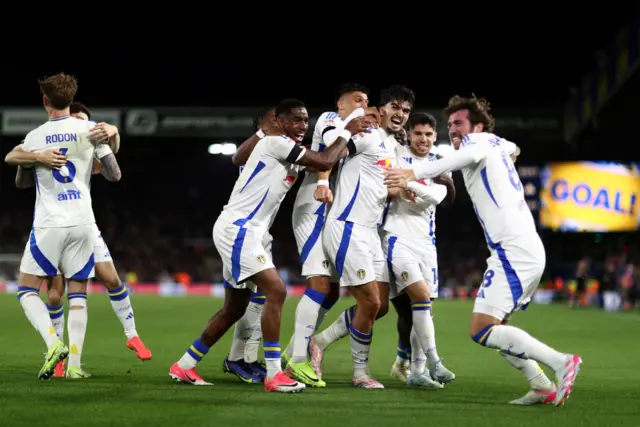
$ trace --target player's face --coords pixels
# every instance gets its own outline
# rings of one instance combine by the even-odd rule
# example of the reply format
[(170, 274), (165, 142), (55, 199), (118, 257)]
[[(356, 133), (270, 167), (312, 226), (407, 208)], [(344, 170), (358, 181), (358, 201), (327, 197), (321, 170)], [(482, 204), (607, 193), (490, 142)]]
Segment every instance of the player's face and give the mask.
[(461, 141), (467, 134), (472, 133), (482, 132), (483, 124), (472, 125), (469, 119), (469, 110), (461, 110), (454, 113), (449, 117), (448, 122), (449, 135), (451, 143), (456, 150), (459, 149)]
[(278, 122), (284, 131), (286, 135), (298, 143), (302, 142), (307, 131), (309, 122), (309, 117), (306, 108), (301, 107), (292, 109), (288, 114), (284, 114), (277, 118)]
[(352, 112), (359, 108), (363, 108), (367, 107), (369, 102), (368, 97), (364, 92), (359, 91), (355, 91), (343, 95), (338, 102), (338, 108), (341, 115), (343, 119), (347, 118)]
[(411, 112), (412, 107), (408, 101), (391, 101), (380, 108), (381, 118), (381, 126), (388, 132), (394, 134), (400, 131), (405, 125)]
[(88, 122), (89, 118), (86, 113), (80, 112), (76, 112), (78, 113), (74, 113), (70, 116), (77, 118), (77, 119), (86, 120), (87, 120)]
[(435, 130), (429, 125), (417, 125), (410, 131), (409, 138), (411, 148), (414, 153), (420, 156), (425, 156), (429, 154), (437, 137)]

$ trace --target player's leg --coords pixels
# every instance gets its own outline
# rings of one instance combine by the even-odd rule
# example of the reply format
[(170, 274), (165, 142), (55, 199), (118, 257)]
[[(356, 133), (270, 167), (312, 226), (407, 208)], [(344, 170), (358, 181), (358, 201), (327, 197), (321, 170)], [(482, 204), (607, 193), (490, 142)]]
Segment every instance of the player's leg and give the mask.
[[(429, 247), (423, 253), (420, 248), (418, 251), (420, 259), (425, 260), (425, 263), (421, 263), (422, 275), (426, 282), (431, 301), (431, 306), (430, 315), (433, 323), (434, 321), (434, 303), (439, 294), (439, 284), (437, 262), (437, 252)], [(436, 332), (429, 337), (428, 348), (430, 356), (430, 360), (436, 360), (435, 364), (429, 363), (429, 370), (431, 378), (442, 383), (447, 383), (456, 379), (455, 374), (444, 366), (443, 360), (438, 353), (436, 343)]]
[(395, 285), (391, 287), (391, 301), (397, 314), (397, 330), (399, 339), (398, 343), (396, 359), (391, 369), (391, 376), (398, 379), (406, 384), (409, 377), (412, 359), (411, 333), (413, 324), (412, 317), (412, 312), (409, 297), (405, 294), (395, 295), (394, 288)]
[[(52, 323), (60, 340), (64, 342), (65, 322), (63, 297), (65, 292), (65, 281), (62, 275), (57, 275), (50, 283), (47, 290), (47, 303), (46, 303)], [(53, 377), (64, 377), (65, 373), (65, 361), (60, 361), (56, 366), (54, 372)]]
[(136, 326), (134, 311), (131, 302), (129, 293), (126, 285), (121, 281), (108, 248), (99, 230), (96, 225), (95, 230), (97, 237), (96, 246), (94, 250), (95, 262), (95, 274), (107, 291), (113, 311), (122, 325), (127, 340), (126, 344), (129, 349), (135, 352), (139, 359), (144, 361), (152, 359), (152, 354), (139, 337)]
[(533, 238), (517, 246), (514, 242), (505, 248), (496, 244), (492, 254), (488, 261), (488, 267), (483, 277), (483, 281), (474, 305), (470, 329), (471, 338), (478, 344), (491, 348), (497, 349), (506, 354), (520, 359), (533, 360), (546, 365), (553, 369), (559, 382), (555, 400), (556, 406), (562, 406), (570, 393), (582, 359), (578, 356), (559, 352), (536, 339), (520, 328), (507, 325), (502, 321), (514, 311), (526, 306), (534, 293), (544, 269), (544, 249), (538, 239)]
[(263, 292), (258, 291), (253, 293), (248, 307), (246, 312), (251, 313), (250, 335), (246, 343), (244, 353), (244, 360), (251, 370), (253, 374), (260, 378), (262, 383), (266, 375), (266, 366), (264, 362), (258, 360), (259, 347), (262, 340), (262, 329), (261, 322), (262, 314), (266, 297)]
[(69, 306), (68, 320), (69, 356), (67, 367), (66, 378), (81, 379), (91, 377), (88, 373), (82, 369), (82, 355), (86, 333), (88, 320), (87, 301), (87, 292), (88, 280), (80, 280), (82, 276), (77, 276), (68, 280), (68, 292), (67, 294)]
[(82, 355), (88, 322), (87, 299), (87, 289), (90, 278), (95, 276), (95, 262), (94, 249), (97, 236), (92, 225), (71, 227), (68, 229), (69, 237), (62, 253), (60, 265), (68, 284), (68, 290), (67, 295), (69, 306), (67, 329), (69, 340), (69, 357), (66, 374), (66, 378), (79, 379), (87, 378), (91, 376), (82, 369)]
[(169, 372), (169, 376), (177, 381), (195, 385), (212, 385), (211, 383), (204, 381), (195, 369), (197, 365), (204, 357), (210, 349), (243, 315), (245, 311), (251, 295), (251, 289), (241, 289), (227, 288), (225, 291), (225, 301), (223, 306), (208, 322), (199, 338), (195, 339), (192, 344), (178, 361), (172, 365)]
[[(357, 311), (357, 304), (343, 311), (331, 325), (311, 338), (309, 344), (309, 352), (311, 356), (311, 364), (318, 377), (322, 378), (322, 360), (325, 352), (332, 344), (349, 335), (349, 328), (347, 318), (350, 312), (353, 317)], [(384, 282), (377, 282), (378, 294), (379, 295), (380, 307), (375, 319), (376, 321), (383, 317), (388, 313), (389, 289), (388, 284)], [(336, 284), (332, 284), (332, 292), (339, 296), (339, 288), (335, 288)], [(326, 299), (331, 302), (325, 305), (331, 305), (335, 304), (334, 300), (330, 297)]]
[[(236, 322), (234, 329), (234, 335), (229, 353), (223, 362), (223, 371), (234, 375), (244, 383), (258, 383), (263, 382), (263, 378), (255, 374), (245, 361), (246, 348), (249, 340), (255, 329), (255, 324), (260, 322), (264, 299), (260, 300), (259, 310), (256, 310), (256, 293), (252, 293), (252, 296), (243, 316)], [(224, 284), (225, 289), (234, 287), (225, 279)]]
[(305, 385), (289, 378), (281, 371), (281, 360), (280, 333), (282, 309), (286, 295), (286, 287), (276, 268), (271, 263), (271, 267), (257, 273), (252, 279), (266, 297), (261, 320), (265, 361), (267, 370), (267, 374), (264, 382), (265, 390), (269, 391), (290, 393), (303, 390)]
[(47, 353), (44, 364), (39, 374), (39, 379), (48, 379), (53, 375), (56, 365), (67, 357), (69, 350), (59, 338), (52, 323), (46, 306), (39, 293), (42, 281), (46, 279), (48, 287), (58, 274), (57, 267), (64, 237), (57, 229), (33, 229), (21, 260), (17, 297), (30, 323), (39, 332), (47, 347)]

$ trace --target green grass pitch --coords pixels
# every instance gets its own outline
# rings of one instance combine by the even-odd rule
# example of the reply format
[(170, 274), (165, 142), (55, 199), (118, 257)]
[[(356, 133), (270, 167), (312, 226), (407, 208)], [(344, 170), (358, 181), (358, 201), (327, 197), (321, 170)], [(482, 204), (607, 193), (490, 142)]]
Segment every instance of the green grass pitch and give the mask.
[[(441, 390), (411, 389), (388, 375), (396, 350), (395, 313), (376, 324), (370, 361), (373, 374), (387, 387), (383, 390), (361, 390), (350, 385), (351, 364), (348, 338), (334, 345), (327, 353), (324, 368), (327, 389), (308, 389), (297, 395), (284, 395), (265, 392), (261, 385), (243, 385), (232, 376), (222, 373), (221, 363), (229, 348), (231, 335), (227, 335), (207, 356), (199, 366), (200, 375), (214, 382), (214, 387), (196, 387), (174, 383), (167, 375), (170, 365), (179, 358), (200, 332), (205, 322), (220, 306), (222, 300), (205, 297), (164, 298), (132, 295), (139, 333), (154, 354), (150, 362), (140, 362), (125, 346), (125, 337), (105, 295), (91, 295), (89, 299), (89, 323), (83, 358), (84, 368), (95, 376), (86, 380), (52, 379), (44, 382), (37, 379), (45, 349), (37, 332), (30, 326), (15, 296), (2, 294), (0, 298), (0, 349), (0, 426), (152, 426), (249, 426), (302, 425), (306, 427), (365, 426), (640, 426), (640, 316), (636, 313), (606, 313), (589, 309), (572, 310), (559, 306), (535, 306), (514, 316), (513, 322), (554, 347), (580, 354), (584, 361), (571, 398), (562, 409), (553, 406), (515, 407), (506, 403), (527, 391), (527, 382), (494, 351), (477, 346), (468, 338), (467, 329), (472, 302), (436, 301), (434, 307), (438, 349), (447, 366), (456, 373), (458, 379)], [(290, 337), (297, 298), (288, 300), (283, 317), (282, 345), (286, 345)], [(353, 300), (343, 298), (328, 316), (325, 327)]]

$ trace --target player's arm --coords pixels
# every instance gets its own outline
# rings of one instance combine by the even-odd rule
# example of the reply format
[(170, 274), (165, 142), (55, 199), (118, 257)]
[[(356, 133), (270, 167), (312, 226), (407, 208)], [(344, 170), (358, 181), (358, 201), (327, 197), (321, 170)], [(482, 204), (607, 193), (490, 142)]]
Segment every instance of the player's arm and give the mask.
[(18, 166), (16, 175), (15, 180), (15, 184), (17, 188), (22, 189), (28, 188), (34, 186), (35, 186), (35, 177), (33, 169), (27, 169), (21, 166)]
[(248, 159), (256, 145), (261, 139), (265, 137), (265, 134), (261, 129), (253, 135), (246, 139), (238, 148), (232, 157), (232, 163), (236, 166), (241, 166), (245, 165)]
[(456, 190), (454, 182), (450, 174), (445, 174), (447, 175), (442, 175), (433, 179), (433, 182), (437, 185), (442, 185), (447, 189), (446, 196), (440, 203), (442, 206), (447, 207), (452, 205), (455, 199), (456, 195)]
[(320, 171), (329, 171), (340, 158), (344, 150), (348, 150), (349, 155), (354, 155), (363, 148), (359, 142), (363, 138), (352, 138), (352, 135), (369, 131), (374, 122), (371, 118), (365, 117), (359, 117), (350, 121), (334, 142), (325, 150), (321, 152), (316, 152), (307, 150), (293, 163), (314, 168)]
[(93, 163), (93, 167), (92, 174), (95, 175), (101, 174), (102, 166), (99, 160), (95, 159), (94, 159)]
[(120, 181), (121, 177), (121, 171), (118, 163), (115, 156), (112, 151), (109, 145), (105, 144), (101, 144), (96, 147), (95, 152), (95, 157), (100, 161), (101, 165), (101, 173), (108, 181), (112, 182), (116, 182)]
[(513, 162), (515, 163), (517, 159), (521, 152), (520, 147), (519, 147), (514, 143), (510, 141), (503, 139), (502, 139), (500, 144), (504, 146), (506, 151), (510, 156)]
[(422, 208), (425, 208), (431, 205), (439, 205), (445, 198), (447, 194), (447, 187), (440, 184), (425, 185), (415, 181), (407, 182), (407, 188), (416, 195), (416, 205)]

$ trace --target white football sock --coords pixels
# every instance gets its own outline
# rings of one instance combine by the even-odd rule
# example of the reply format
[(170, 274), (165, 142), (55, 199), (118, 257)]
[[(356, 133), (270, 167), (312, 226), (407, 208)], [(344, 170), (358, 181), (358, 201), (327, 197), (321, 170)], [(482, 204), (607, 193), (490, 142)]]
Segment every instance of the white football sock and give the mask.
[(529, 383), (532, 389), (537, 390), (545, 390), (553, 387), (553, 383), (548, 378), (537, 362), (532, 359), (522, 359), (508, 354), (499, 350), (499, 354), (512, 366), (517, 369), (520, 370)]
[(418, 375), (424, 373), (426, 370), (426, 366), (427, 358), (421, 343), (417, 334), (414, 327), (411, 332), (410, 338), (411, 342), (411, 350), (412, 354), (411, 358), (410, 373), (412, 375)]
[(433, 322), (430, 312), (431, 306), (430, 300), (426, 300), (422, 301), (415, 301), (411, 302), (413, 323), (413, 330), (417, 336), (421, 346), (425, 354), (430, 367), (435, 366), (439, 359), (436, 358), (437, 355), (429, 345), (432, 339), (435, 334)]
[(53, 348), (58, 340), (58, 337), (50, 319), (48, 311), (44, 302), (40, 297), (37, 289), (19, 286), (18, 291), (18, 297), (25, 314), (32, 325), (40, 334), (47, 346), (48, 351)]
[(108, 293), (113, 310), (123, 326), (124, 332), (128, 340), (129, 339), (138, 336), (135, 321), (133, 309), (130, 300), (128, 290), (125, 283), (113, 290), (108, 290)]
[(197, 363), (208, 353), (209, 347), (205, 346), (199, 339), (196, 339), (177, 363), (180, 368), (184, 370), (192, 369), (196, 367)]
[(244, 358), (245, 362), (249, 363), (253, 363), (258, 360), (259, 346), (262, 339), (261, 319), (264, 306), (264, 298), (259, 301), (258, 300), (250, 302), (247, 311), (251, 313), (252, 323), (249, 327), (251, 331), (251, 333), (245, 345)]
[(301, 363), (307, 360), (309, 339), (314, 334), (320, 308), (325, 296), (321, 293), (310, 288), (307, 288), (297, 307), (295, 315), (295, 321), (291, 359), (291, 363)]
[(321, 305), (320, 309), (318, 313), (318, 317), (315, 328), (316, 331), (320, 328), (326, 316), (333, 306), (335, 305), (336, 301), (330, 300), (329, 300), (325, 298), (325, 299)]
[(46, 304), (52, 324), (57, 334), (59, 339), (64, 342), (65, 321), (64, 310), (64, 305), (54, 306)]
[(428, 349), (427, 353), (431, 358), (431, 359), (436, 361), (436, 364), (440, 359), (440, 357), (437, 352), (436, 341), (435, 325), (433, 321), (433, 313), (430, 309), (431, 323), (433, 326), (434, 333), (430, 335), (428, 342)]
[(252, 332), (251, 324), (250, 321), (252, 316), (247, 307), (247, 309), (244, 314), (236, 323), (234, 329), (234, 334), (228, 358), (229, 361), (236, 361), (243, 360), (244, 358), (246, 343)]
[(280, 343), (275, 341), (264, 341), (264, 352), (265, 360), (267, 371), (267, 379), (273, 378), (277, 373), (281, 371), (281, 360)]
[(81, 369), (81, 359), (86, 332), (88, 320), (87, 301), (86, 292), (69, 293), (68, 337), (69, 335), (69, 353), (68, 366)]
[(365, 334), (358, 331), (352, 327), (350, 337), (350, 344), (354, 369), (354, 373), (353, 378), (355, 379), (370, 375), (369, 374), (368, 363), (370, 349), (372, 338), (372, 334)]
[(346, 321), (346, 312), (352, 308), (350, 308), (341, 313), (339, 317), (327, 328), (323, 331), (314, 337), (317, 343), (321, 350), (326, 350), (330, 345), (339, 340), (347, 336), (348, 332)]
[(532, 359), (548, 366), (555, 371), (564, 365), (567, 359), (567, 355), (560, 353), (534, 338), (525, 331), (515, 327), (506, 325), (492, 325), (486, 328), (485, 334), (489, 334), (484, 340), (486, 347), (499, 349), (513, 356), (525, 359)]

